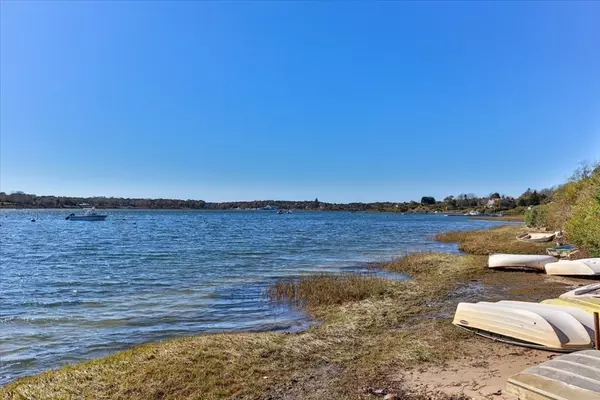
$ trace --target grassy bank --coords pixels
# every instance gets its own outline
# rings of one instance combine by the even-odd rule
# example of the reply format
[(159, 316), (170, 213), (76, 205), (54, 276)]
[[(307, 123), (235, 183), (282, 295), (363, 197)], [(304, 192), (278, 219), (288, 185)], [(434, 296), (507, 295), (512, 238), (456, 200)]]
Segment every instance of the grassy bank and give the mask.
[(551, 243), (529, 243), (516, 240), (516, 237), (529, 231), (523, 226), (519, 225), (517, 226), (503, 226), (481, 231), (459, 231), (442, 233), (435, 236), (436, 240), (444, 242), (451, 242), (458, 243), (461, 251), (472, 254), (481, 255), (488, 255), (492, 253), (533, 254), (546, 254), (545, 249), (554, 245)]
[(505, 215), (501, 217), (479, 216), (470, 217), (469, 219), (478, 220), (485, 220), (498, 221), (519, 222), (524, 222), (524, 215), (520, 214), (521, 215)]
[(263, 333), (206, 335), (145, 345), (102, 359), (66, 367), (58, 370), (19, 380), (5, 387), (1, 393), (4, 398), (64, 398), (75, 397), (147, 399), (204, 398), (290, 398), (321, 399), (331, 395), (337, 398), (371, 398), (368, 388), (382, 386), (398, 392), (405, 390), (400, 383), (385, 382), (386, 373), (391, 369), (409, 369), (424, 363), (440, 363), (461, 353), (447, 338), (469, 337), (445, 321), (422, 317), (435, 314), (437, 299), (453, 290), (460, 281), (483, 272), (483, 262), (477, 257), (440, 254), (418, 254), (384, 265), (389, 270), (411, 274), (414, 279), (410, 281), (397, 281), (365, 276), (330, 277), (318, 276), (294, 283), (284, 283), (273, 289), (271, 294), (283, 300), (300, 301), (308, 312), (323, 323), (301, 334), (283, 334)]
[[(496, 273), (485, 268), (486, 256), (421, 253), (407, 256), (379, 266), (384, 269), (411, 275), (412, 280), (400, 281), (362, 275), (333, 276), (329, 275), (310, 276), (296, 281), (283, 281), (270, 288), (269, 295), (273, 300), (287, 302), (306, 311), (321, 323), (305, 332), (294, 334), (259, 333), (204, 335), (145, 345), (101, 359), (66, 367), (16, 381), (0, 389), (0, 398), (13, 399), (86, 398), (109, 399), (209, 399), (225, 398), (246, 399), (375, 399), (376, 389), (401, 394), (405, 400), (464, 398), (460, 396), (414, 392), (399, 376), (408, 371), (415, 371), (482, 353), (499, 344), (479, 338), (454, 327), (449, 321), (459, 300), (492, 299), (496, 296), (506, 296), (507, 285), (527, 285), (511, 294), (515, 298), (544, 298), (564, 291), (564, 285), (544, 285), (544, 292), (539, 292), (539, 282), (545, 275), (525, 274)], [(488, 242), (495, 242), (497, 250), (510, 251), (500, 245), (513, 246), (514, 227), (493, 229)], [(494, 290), (470, 290), (483, 284)], [(482, 254), (484, 247), (474, 247)]]

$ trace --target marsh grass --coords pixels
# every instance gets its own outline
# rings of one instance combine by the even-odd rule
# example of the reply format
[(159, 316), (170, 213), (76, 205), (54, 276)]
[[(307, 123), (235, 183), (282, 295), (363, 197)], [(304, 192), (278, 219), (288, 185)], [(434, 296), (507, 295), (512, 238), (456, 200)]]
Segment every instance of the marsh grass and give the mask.
[(360, 274), (337, 275), (327, 274), (322, 274), (302, 277), (292, 280), (286, 280), (276, 283), (268, 288), (267, 295), (271, 301), (287, 303), (295, 307), (311, 309), (317, 307), (323, 306), (340, 305), (348, 302), (359, 301), (369, 298), (376, 298), (390, 295), (393, 290), (393, 282), (388, 279)]
[(546, 254), (545, 249), (554, 245), (551, 242), (547, 243), (531, 243), (519, 241), (515, 238), (529, 231), (521, 225), (517, 226), (504, 226), (493, 228), (488, 230), (472, 231), (457, 231), (442, 233), (435, 236), (435, 239), (442, 242), (454, 242), (459, 244), (459, 249), (464, 252), (477, 255), (488, 255), (494, 253), (527, 254)]

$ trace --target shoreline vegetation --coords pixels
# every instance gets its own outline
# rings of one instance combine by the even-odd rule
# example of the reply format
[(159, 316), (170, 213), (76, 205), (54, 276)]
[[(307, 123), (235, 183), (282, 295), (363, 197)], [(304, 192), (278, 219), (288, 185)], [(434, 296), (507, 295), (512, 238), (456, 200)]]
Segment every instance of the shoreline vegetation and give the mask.
[(316, 200), (306, 201), (264, 200), (227, 202), (207, 202), (203, 200), (160, 199), (101, 197), (77, 197), (38, 195), (21, 192), (5, 193), (0, 191), (0, 209), (76, 209), (81, 204), (88, 204), (99, 209), (133, 209), (156, 210), (291, 210), (370, 212), (422, 213), (466, 214), (479, 215), (484, 217), (521, 216), (528, 207), (542, 204), (551, 194), (553, 189), (546, 189), (539, 192), (528, 190), (516, 198), (495, 193), (481, 197), (471, 193), (447, 196), (441, 201), (429, 196), (423, 196), (420, 201), (398, 202), (375, 202), (329, 203)]
[(411, 276), (409, 280), (395, 280), (366, 275), (316, 275), (274, 284), (267, 293), (271, 300), (289, 304), (306, 312), (319, 323), (300, 333), (239, 333), (209, 334), (141, 345), (105, 358), (63, 367), (58, 370), (20, 379), (0, 389), (0, 398), (15, 399), (95, 398), (102, 399), (217, 399), (224, 398), (247, 399), (377, 399), (385, 395), (410, 400), (439, 399), (469, 399), (473, 394), (463, 389), (439, 387), (431, 389), (411, 383), (413, 378), (433, 368), (445, 368), (460, 360), (471, 360), (476, 364), (483, 353), (491, 365), (490, 355), (500, 354), (514, 364), (546, 353), (534, 350), (518, 349), (477, 337), (450, 324), (456, 305), (459, 301), (493, 300), (502, 297), (538, 301), (565, 292), (575, 281), (549, 280), (547, 275), (520, 272), (506, 273), (488, 270), (484, 255), (488, 245), (493, 242), (498, 250), (512, 251), (516, 235), (526, 231), (526, 227), (513, 225), (468, 233), (438, 235), (443, 240), (456, 240), (475, 254), (415, 253), (372, 267)]

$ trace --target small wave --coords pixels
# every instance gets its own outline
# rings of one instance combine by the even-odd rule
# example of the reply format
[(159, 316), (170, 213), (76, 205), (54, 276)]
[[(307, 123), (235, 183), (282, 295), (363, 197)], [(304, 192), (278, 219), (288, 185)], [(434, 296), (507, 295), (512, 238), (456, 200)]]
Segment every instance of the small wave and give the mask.
[(24, 302), (19, 305), (26, 307), (41, 307), (45, 308), (66, 307), (82, 306), (87, 307), (102, 307), (105, 305), (100, 302), (94, 302), (78, 300), (65, 300), (67, 301), (44, 302), (39, 301), (29, 302)]

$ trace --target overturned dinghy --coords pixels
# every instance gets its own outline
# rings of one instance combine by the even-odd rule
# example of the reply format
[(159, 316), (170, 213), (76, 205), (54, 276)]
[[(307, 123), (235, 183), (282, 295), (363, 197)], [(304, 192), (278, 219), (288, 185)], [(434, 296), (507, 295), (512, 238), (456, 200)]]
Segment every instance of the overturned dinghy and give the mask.
[(565, 312), (573, 317), (586, 328), (589, 336), (593, 341), (594, 335), (594, 324), (593, 315), (585, 310), (571, 305), (562, 305), (546, 304), (517, 301), (509, 301), (503, 300), (495, 304), (497, 304), (532, 311), (544, 316), (544, 313)]
[(564, 306), (572, 306), (580, 308), (590, 313), (596, 312), (600, 313), (600, 299), (593, 298), (589, 297), (580, 297), (576, 298), (570, 297), (566, 297), (568, 298), (550, 299), (544, 300), (540, 303), (544, 304), (548, 304)]
[(457, 308), (454, 319), (453, 324), (470, 330), (479, 335), (507, 343), (528, 347), (561, 352), (568, 352), (590, 348), (591, 344), (590, 335), (584, 326), (574, 317), (563, 311), (533, 311), (496, 303), (460, 303)]
[(488, 259), (488, 268), (510, 268), (529, 269), (543, 271), (546, 264), (556, 262), (557, 258), (547, 255), (532, 255), (510, 254), (491, 254)]
[(568, 260), (562, 260), (546, 264), (545, 269), (547, 274), (552, 275), (575, 276), (575, 275), (592, 276), (600, 276), (600, 258), (586, 258), (588, 259)]
[(596, 283), (589, 285), (583, 286), (565, 293), (559, 296), (560, 299), (567, 298), (572, 298), (570, 297), (577, 298), (587, 297), (596, 298), (600, 298), (600, 283)]
[(537, 366), (527, 369), (509, 378), (506, 387), (506, 391), (522, 400), (538, 400), (542, 399), (561, 400), (600, 400), (600, 350), (586, 350), (566, 355), (563, 355), (542, 363)]
[(517, 240), (527, 242), (548, 242), (552, 240), (556, 237), (556, 233), (529, 233), (517, 237)]

